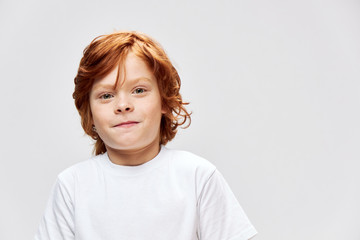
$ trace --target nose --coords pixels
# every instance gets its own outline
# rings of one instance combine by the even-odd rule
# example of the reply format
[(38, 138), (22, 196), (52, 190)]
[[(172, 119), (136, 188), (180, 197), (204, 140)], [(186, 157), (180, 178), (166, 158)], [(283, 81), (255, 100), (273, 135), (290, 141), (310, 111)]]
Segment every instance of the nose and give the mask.
[(120, 99), (119, 102), (115, 107), (115, 113), (119, 113), (132, 112), (134, 109), (134, 107), (132, 103), (127, 100), (125, 100), (124, 97), (121, 101)]

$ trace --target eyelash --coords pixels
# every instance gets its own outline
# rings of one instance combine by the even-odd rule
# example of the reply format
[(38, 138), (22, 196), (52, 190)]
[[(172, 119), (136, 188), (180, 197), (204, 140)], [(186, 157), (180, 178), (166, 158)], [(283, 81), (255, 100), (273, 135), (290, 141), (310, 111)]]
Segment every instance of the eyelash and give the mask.
[(100, 98), (106, 100), (110, 98), (105, 98), (103, 97), (108, 96), (113, 97), (113, 95), (109, 93), (106, 93), (102, 95), (101, 94)]
[[(138, 94), (142, 94), (146, 92), (147, 91), (143, 88), (138, 88), (134, 89), (132, 93)], [(109, 93), (104, 93), (106, 94), (102, 94), (100, 97), (101, 99), (106, 100), (112, 97), (113, 97), (115, 96)], [(137, 90), (141, 90), (143, 92), (136, 92)]]
[[(133, 93), (140, 94), (145, 92), (147, 91), (143, 88), (139, 88), (141, 87), (134, 89)], [(140, 93), (136, 93), (137, 90), (142, 90), (142, 92)]]

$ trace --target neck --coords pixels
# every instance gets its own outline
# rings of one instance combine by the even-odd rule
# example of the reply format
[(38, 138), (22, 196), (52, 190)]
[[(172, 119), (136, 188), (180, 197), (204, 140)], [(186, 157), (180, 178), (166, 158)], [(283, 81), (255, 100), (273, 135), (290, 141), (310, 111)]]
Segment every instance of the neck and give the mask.
[(136, 149), (129, 149), (122, 150), (111, 148), (107, 146), (106, 147), (109, 158), (114, 164), (122, 165), (127, 166), (135, 166), (143, 164), (147, 162), (156, 157), (160, 150), (160, 145), (158, 141), (154, 141), (154, 142), (142, 148)]

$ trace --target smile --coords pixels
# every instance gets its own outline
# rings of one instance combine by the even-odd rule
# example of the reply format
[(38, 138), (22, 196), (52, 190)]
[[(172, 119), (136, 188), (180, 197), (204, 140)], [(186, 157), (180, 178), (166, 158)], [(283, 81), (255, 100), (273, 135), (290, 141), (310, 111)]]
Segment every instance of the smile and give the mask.
[(117, 125), (114, 127), (127, 128), (137, 125), (135, 124), (138, 124), (138, 122), (134, 121), (126, 121), (128, 122), (124, 122)]

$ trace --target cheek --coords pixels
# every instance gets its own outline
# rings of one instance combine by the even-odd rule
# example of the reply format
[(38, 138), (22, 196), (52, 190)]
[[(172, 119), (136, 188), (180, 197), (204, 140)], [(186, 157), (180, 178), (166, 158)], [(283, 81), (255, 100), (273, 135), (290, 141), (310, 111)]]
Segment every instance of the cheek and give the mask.
[(161, 115), (163, 111), (160, 100), (155, 99), (152, 101), (148, 101), (146, 105), (143, 105), (143, 106), (147, 113), (152, 119), (156, 120), (159, 115), (161, 118)]
[(100, 123), (105, 120), (107, 115), (105, 114), (106, 112), (104, 108), (105, 107), (101, 107), (95, 104), (91, 105), (90, 104), (92, 116), (93, 122), (93, 124), (97, 124)]

